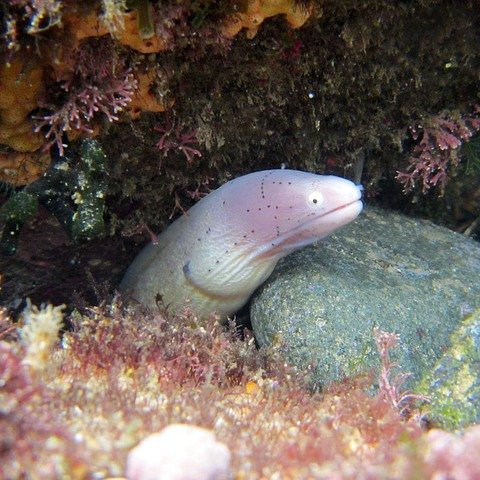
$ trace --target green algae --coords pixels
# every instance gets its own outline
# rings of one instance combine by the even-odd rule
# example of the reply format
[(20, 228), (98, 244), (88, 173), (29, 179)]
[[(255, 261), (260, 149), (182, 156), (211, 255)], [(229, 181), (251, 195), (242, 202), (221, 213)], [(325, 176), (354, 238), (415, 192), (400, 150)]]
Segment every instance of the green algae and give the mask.
[(426, 407), (426, 416), (434, 425), (451, 430), (461, 429), (480, 421), (479, 401), (480, 397), (480, 308), (464, 319), (458, 328), (451, 336), (451, 346), (438, 361), (433, 370), (424, 375), (419, 384), (419, 390), (430, 397), (430, 402)]
[(0, 221), (5, 224), (0, 242), (0, 251), (5, 255), (11, 255), (15, 253), (17, 247), (18, 239), (22, 226), (31, 219), (37, 210), (38, 204), (36, 196), (24, 191), (22, 191), (10, 197), (0, 210)]
[(78, 208), (72, 218), (71, 233), (72, 238), (77, 242), (85, 242), (104, 235), (105, 233), (104, 213), (105, 191), (105, 169), (106, 157), (100, 144), (94, 140), (85, 140), (82, 144), (80, 152), (81, 161), (79, 166), (78, 187), (74, 195), (78, 204)]
[(140, 38), (145, 39), (152, 38), (155, 34), (155, 28), (152, 17), (153, 13), (153, 9), (152, 4), (149, 0), (133, 0), (127, 3), (128, 8), (135, 8), (137, 11), (137, 25)]
[(13, 255), (17, 251), (20, 233), (22, 228), (35, 214), (39, 205), (44, 206), (50, 213), (56, 217), (62, 226), (76, 243), (82, 243), (104, 235), (105, 231), (104, 212), (106, 181), (105, 163), (107, 159), (98, 141), (89, 139), (83, 141), (80, 148), (80, 154), (77, 160), (62, 156), (55, 159), (45, 174), (39, 179), (33, 182), (19, 192), (14, 192), (0, 209), (0, 221), (4, 224), (0, 244), (0, 251), (6, 255)]

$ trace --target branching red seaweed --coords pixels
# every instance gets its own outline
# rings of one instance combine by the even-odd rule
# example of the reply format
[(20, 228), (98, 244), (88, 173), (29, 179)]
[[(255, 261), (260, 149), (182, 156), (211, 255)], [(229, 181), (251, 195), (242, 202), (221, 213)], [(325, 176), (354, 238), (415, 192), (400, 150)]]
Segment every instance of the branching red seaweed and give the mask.
[(154, 129), (162, 134), (155, 146), (166, 156), (173, 151), (182, 152), (186, 159), (188, 164), (192, 164), (195, 156), (201, 157), (202, 155), (200, 151), (192, 146), (199, 143), (196, 136), (196, 130), (186, 131), (184, 130), (184, 126), (180, 124), (175, 125), (175, 123), (171, 121), (162, 126), (158, 125)]
[(410, 373), (404, 373), (393, 376), (393, 372), (399, 365), (390, 359), (390, 351), (394, 349), (398, 346), (400, 339), (398, 334), (386, 332), (376, 328), (374, 332), (377, 349), (380, 356), (381, 363), (381, 367), (379, 379), (379, 398), (391, 405), (394, 409), (398, 410), (401, 416), (409, 417), (414, 408), (416, 402), (428, 402), (428, 397), (416, 394), (407, 390), (402, 389), (404, 383), (410, 377)]
[(94, 120), (103, 115), (110, 122), (119, 121), (118, 114), (124, 110), (131, 101), (134, 93), (137, 88), (137, 81), (131, 71), (121, 60), (115, 61), (115, 57), (112, 52), (112, 44), (103, 38), (83, 41), (75, 53), (76, 57), (75, 64), (72, 71), (62, 75), (59, 79), (57, 97), (51, 101), (45, 102), (44, 107), (51, 113), (39, 114), (32, 117), (35, 123), (35, 132), (44, 131), (46, 137), (49, 141), (47, 148), (54, 144), (58, 146), (61, 156), (64, 151), (63, 135), (74, 130), (89, 133), (93, 133)]
[(480, 131), (480, 105), (476, 104), (472, 115), (453, 116), (447, 112), (442, 112), (429, 121), (423, 126), (419, 125), (410, 128), (413, 140), (420, 140), (413, 149), (413, 154), (409, 159), (409, 165), (406, 171), (397, 171), (397, 178), (404, 186), (404, 192), (411, 192), (419, 183), (422, 188), (422, 192), (426, 193), (431, 187), (439, 187), (442, 193), (453, 168), (457, 167), (461, 160), (459, 148), (464, 142), (468, 142), (475, 132)]

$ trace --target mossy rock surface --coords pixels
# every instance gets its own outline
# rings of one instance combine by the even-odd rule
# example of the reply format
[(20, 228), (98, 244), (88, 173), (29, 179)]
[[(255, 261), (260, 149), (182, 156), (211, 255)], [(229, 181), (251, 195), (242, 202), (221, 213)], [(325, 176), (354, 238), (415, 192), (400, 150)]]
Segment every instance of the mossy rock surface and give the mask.
[(260, 346), (280, 342), (289, 361), (303, 368), (313, 366), (313, 381), (322, 385), (378, 367), (379, 361), (375, 346), (373, 332), (374, 327), (400, 334), (400, 347), (392, 354), (402, 371), (412, 373), (408, 386), (432, 370), (435, 363), (450, 346), (450, 336), (464, 316), (480, 306), (480, 244), (461, 235), (428, 222), (369, 207), (356, 221), (315, 245), (299, 251), (280, 261), (272, 275), (252, 299), (251, 316), (254, 331)]
[(426, 416), (434, 425), (449, 429), (455, 429), (464, 428), (475, 423), (480, 423), (480, 308), (465, 318), (451, 337), (451, 346), (440, 358), (432, 371), (427, 373), (421, 381), (419, 389), (430, 398), (430, 403), (426, 407)]

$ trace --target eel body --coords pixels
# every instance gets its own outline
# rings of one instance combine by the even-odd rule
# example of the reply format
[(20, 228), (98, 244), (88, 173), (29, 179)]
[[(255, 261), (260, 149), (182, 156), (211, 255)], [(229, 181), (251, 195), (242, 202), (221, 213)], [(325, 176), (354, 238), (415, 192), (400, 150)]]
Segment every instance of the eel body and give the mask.
[(253, 292), (271, 273), (279, 259), (298, 249), (315, 242), (356, 218), (362, 209), (361, 189), (350, 181), (339, 177), (318, 175), (299, 171), (282, 169), (256, 172), (231, 180), (199, 201), (185, 214), (169, 226), (158, 238), (158, 244), (150, 244), (141, 251), (128, 269), (120, 285), (120, 291), (126, 292), (145, 306), (155, 308), (158, 293), (171, 312), (182, 309), (187, 299), (197, 315), (206, 316), (215, 311), (223, 317), (233, 314), (245, 304)]

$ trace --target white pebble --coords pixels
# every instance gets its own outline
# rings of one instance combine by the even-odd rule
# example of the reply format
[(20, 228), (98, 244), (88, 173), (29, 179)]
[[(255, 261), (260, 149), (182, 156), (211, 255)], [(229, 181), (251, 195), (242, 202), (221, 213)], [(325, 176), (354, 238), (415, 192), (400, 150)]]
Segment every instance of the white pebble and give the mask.
[(173, 424), (164, 428), (161, 432), (149, 435), (130, 451), (127, 459), (126, 476), (128, 480), (225, 480), (229, 478), (231, 457), (231, 453), (226, 445), (217, 441), (213, 432), (204, 428), (183, 424)]

